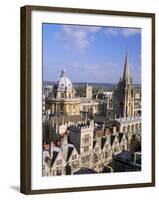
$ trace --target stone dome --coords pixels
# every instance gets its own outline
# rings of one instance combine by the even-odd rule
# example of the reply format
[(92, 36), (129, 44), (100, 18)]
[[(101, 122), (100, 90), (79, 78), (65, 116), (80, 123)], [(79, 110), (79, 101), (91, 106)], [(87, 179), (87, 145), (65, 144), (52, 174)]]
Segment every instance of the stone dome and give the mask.
[(60, 77), (57, 82), (57, 86), (56, 86), (58, 91), (67, 91), (65, 90), (69, 91), (72, 91), (73, 90), (73, 86), (71, 81), (70, 80), (67, 76), (65, 71), (63, 69), (60, 76)]

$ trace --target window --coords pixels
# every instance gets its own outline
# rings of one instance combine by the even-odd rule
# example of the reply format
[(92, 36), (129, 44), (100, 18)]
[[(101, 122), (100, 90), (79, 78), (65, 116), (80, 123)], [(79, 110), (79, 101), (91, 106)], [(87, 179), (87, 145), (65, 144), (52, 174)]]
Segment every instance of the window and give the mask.
[(62, 170), (57, 170), (57, 175), (61, 175), (62, 174)]
[(125, 149), (125, 145), (122, 145), (122, 151), (126, 150)]
[(56, 164), (58, 165), (62, 164), (62, 160), (57, 160)]
[(95, 152), (98, 152), (99, 151), (99, 147), (96, 147), (95, 150)]
[(84, 152), (87, 152), (89, 150), (89, 146), (85, 146), (84, 148)]
[(85, 135), (83, 139), (82, 138), (83, 143), (89, 143), (89, 134), (88, 134), (86, 135)]
[(96, 162), (98, 162), (98, 157), (96, 153), (94, 156), (95, 163)]
[(118, 152), (119, 151), (117, 147), (114, 148), (114, 153)]
[(83, 142), (86, 143), (90, 142), (89, 141), (89, 138), (83, 138)]
[(126, 127), (124, 125), (123, 130), (123, 132), (126, 132)]
[(62, 111), (63, 109), (63, 105), (60, 105), (61, 109)]
[(117, 142), (114, 142), (114, 146), (117, 145)]
[(77, 159), (77, 155), (73, 155), (72, 158), (72, 160)]
[(86, 157), (86, 161), (89, 161), (90, 159), (90, 155), (87, 155)]
[(109, 155), (108, 152), (105, 152), (105, 158), (108, 158)]

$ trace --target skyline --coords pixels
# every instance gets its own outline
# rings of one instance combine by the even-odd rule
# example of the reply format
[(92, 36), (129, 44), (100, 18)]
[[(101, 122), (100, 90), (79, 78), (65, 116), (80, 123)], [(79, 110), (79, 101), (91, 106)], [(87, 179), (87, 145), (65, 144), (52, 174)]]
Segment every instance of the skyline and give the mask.
[(117, 83), (123, 74), (126, 51), (128, 50), (128, 60), (130, 67), (131, 75), (132, 73), (133, 82), (137, 84), (141, 84), (141, 30), (139, 29), (110, 27), (84, 26), (71, 25), (49, 24), (43, 24), (43, 81), (57, 81), (59, 77), (62, 69), (66, 70), (67, 75), (73, 82), (106, 83)]

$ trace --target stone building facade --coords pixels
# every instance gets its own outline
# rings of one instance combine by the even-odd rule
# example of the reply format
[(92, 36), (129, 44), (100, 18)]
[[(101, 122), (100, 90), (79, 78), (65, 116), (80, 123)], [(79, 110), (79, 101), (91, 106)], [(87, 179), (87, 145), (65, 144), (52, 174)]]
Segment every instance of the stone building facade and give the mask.
[(80, 115), (80, 99), (75, 97), (75, 91), (73, 87), (72, 83), (68, 77), (67, 76), (65, 71), (63, 69), (60, 76), (60, 77), (56, 84), (55, 84), (53, 89), (53, 93), (51, 97), (46, 98), (46, 109), (50, 115), (50, 113), (54, 113), (56, 115), (69, 115), (67, 116), (74, 115)]
[(113, 133), (99, 136), (100, 137), (95, 138), (94, 133), (94, 121), (69, 126), (69, 134), (65, 135), (66, 136), (66, 140), (65, 144), (61, 144), (61, 146), (57, 147), (52, 147), (48, 149), (50, 150), (44, 152), (43, 159), (43, 176), (60, 175), (67, 175), (76, 173), (78, 170), (88, 168), (86, 169), (91, 169), (97, 172), (102, 172), (104, 168), (112, 162), (113, 155), (117, 155), (125, 151), (129, 151), (133, 148), (132, 153), (135, 153), (135, 149), (139, 142), (139, 139), (131, 140), (131, 146), (129, 146), (129, 140), (126, 133), (122, 133), (117, 131), (117, 129), (114, 129)]

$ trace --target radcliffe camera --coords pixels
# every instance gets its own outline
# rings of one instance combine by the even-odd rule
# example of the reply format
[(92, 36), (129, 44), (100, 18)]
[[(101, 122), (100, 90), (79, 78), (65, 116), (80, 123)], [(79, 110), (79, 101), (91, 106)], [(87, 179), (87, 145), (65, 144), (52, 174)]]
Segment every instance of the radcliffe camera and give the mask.
[(43, 130), (42, 145), (42, 176), (73, 175), (101, 173), (115, 173), (141, 171), (142, 165), (141, 161), (142, 157), (142, 148), (141, 144), (142, 136), (141, 87), (141, 30), (132, 28), (105, 27), (55, 24), (43, 24), (43, 62), (42, 105), (42, 126)]

